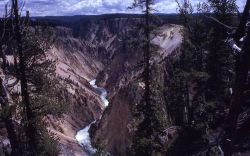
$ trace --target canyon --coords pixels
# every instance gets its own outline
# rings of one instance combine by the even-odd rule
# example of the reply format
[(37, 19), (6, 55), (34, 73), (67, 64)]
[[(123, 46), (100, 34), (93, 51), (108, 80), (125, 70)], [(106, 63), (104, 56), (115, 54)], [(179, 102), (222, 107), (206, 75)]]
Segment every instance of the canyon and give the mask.
[[(59, 141), (60, 156), (87, 156), (91, 155), (100, 149), (113, 155), (125, 155), (132, 142), (132, 137), (136, 129), (135, 118), (135, 113), (136, 107), (141, 101), (145, 85), (142, 79), (143, 65), (143, 44), (144, 40), (140, 36), (144, 35), (140, 24), (144, 22), (141, 15), (115, 15), (85, 16), (63, 17), (50, 17), (34, 18), (31, 20), (41, 22), (41, 29), (48, 29), (50, 35), (46, 37), (50, 44), (49, 48), (46, 52), (46, 59), (54, 61), (55, 65), (56, 78), (63, 83), (63, 90), (61, 92), (66, 102), (63, 116), (59, 118), (57, 116), (49, 115), (45, 118), (48, 125), (47, 129)], [(150, 61), (154, 72), (154, 80), (160, 88), (166, 87), (165, 80), (168, 77), (166, 72), (169, 58), (178, 57), (180, 46), (182, 42), (182, 28), (178, 23), (175, 16), (168, 15), (160, 20), (154, 20), (155, 27), (150, 36), (152, 44), (156, 47)], [(3, 143), (10, 145), (4, 128), (2, 127), (0, 137)], [(8, 64), (13, 64), (14, 60), (12, 55), (8, 53), (7, 58)], [(20, 93), (20, 83), (14, 88), (14, 92)], [(165, 91), (158, 89), (160, 94), (155, 97), (160, 98)], [(161, 100), (160, 102), (164, 103), (167, 101)], [(34, 29), (30, 27), (31, 31)]]
[[(115, 155), (126, 155), (126, 149), (131, 145), (131, 138), (134, 132), (135, 128), (133, 124), (133, 110), (137, 103), (140, 101), (144, 85), (140, 77), (143, 67), (140, 65), (143, 57), (143, 52), (142, 47), (133, 45), (135, 43), (140, 45), (142, 41), (138, 37), (142, 33), (140, 29), (132, 29), (143, 20), (139, 17), (122, 17), (110, 16), (108, 17), (100, 17), (97, 19), (80, 19), (71, 23), (60, 20), (60, 18), (54, 19), (47, 18), (48, 21), (56, 23), (53, 29), (53, 42), (52, 47), (48, 52), (48, 58), (56, 61), (56, 72), (58, 77), (62, 79), (67, 79), (69, 84), (66, 87), (68, 92), (67, 99), (69, 99), (68, 106), (68, 112), (64, 114), (64, 117), (59, 120), (49, 115), (49, 130), (59, 138), (61, 153), (62, 156), (84, 156), (90, 155), (93, 151), (80, 146), (76, 138), (80, 139), (78, 133), (81, 129), (84, 134), (90, 133), (85, 138), (89, 142), (89, 136), (91, 139), (92, 146), (96, 147), (100, 143), (105, 146), (105, 151)], [(169, 23), (167, 20), (158, 23), (151, 36), (153, 44), (159, 47), (152, 58), (152, 65), (160, 66), (160, 70), (155, 77), (163, 86), (166, 75), (164, 71), (168, 57), (174, 57), (178, 54), (178, 50), (182, 41), (181, 26)], [(98, 85), (108, 90), (106, 91), (96, 89)], [(104, 98), (106, 93), (108, 101)], [(110, 105), (106, 106), (109, 100)], [(93, 85), (94, 78), (96, 81)]]

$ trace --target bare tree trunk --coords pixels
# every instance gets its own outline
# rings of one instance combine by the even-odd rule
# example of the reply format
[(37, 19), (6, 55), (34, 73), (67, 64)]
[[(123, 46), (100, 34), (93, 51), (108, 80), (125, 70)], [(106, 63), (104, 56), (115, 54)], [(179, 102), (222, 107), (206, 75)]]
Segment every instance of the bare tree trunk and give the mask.
[(3, 63), (1, 68), (4, 70), (6, 69), (6, 57), (5, 52), (6, 51), (2, 50), (2, 45), (0, 42), (0, 47), (1, 45), (0, 50), (0, 54), (2, 55)]
[(185, 103), (184, 114), (184, 119), (185, 119), (184, 121), (186, 125), (191, 126), (191, 102), (190, 95), (190, 91), (189, 86), (187, 81), (186, 83), (185, 90), (186, 94), (185, 97), (186, 95), (185, 101), (186, 99)]
[(146, 21), (145, 30), (146, 42), (144, 54), (144, 61), (145, 65), (144, 74), (145, 90), (144, 97), (145, 95), (144, 99), (145, 97), (146, 106), (149, 107), (150, 105), (150, 61), (149, 63), (150, 59), (150, 38), (149, 21), (149, 0), (146, 0), (146, 12), (145, 17), (146, 15), (145, 19)]

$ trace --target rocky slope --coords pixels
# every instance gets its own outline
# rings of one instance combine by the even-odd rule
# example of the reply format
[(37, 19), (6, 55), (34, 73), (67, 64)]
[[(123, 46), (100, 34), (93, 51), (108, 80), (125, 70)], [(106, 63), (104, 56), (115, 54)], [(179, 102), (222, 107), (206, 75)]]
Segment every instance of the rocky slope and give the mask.
[(66, 81), (67, 83), (66, 88), (68, 93), (65, 93), (65, 97), (67, 100), (67, 112), (62, 119), (58, 120), (51, 116), (48, 117), (49, 122), (50, 126), (49, 128), (52, 133), (56, 134), (60, 141), (62, 151), (62, 155), (80, 155), (87, 155), (83, 149), (79, 146), (75, 138), (76, 132), (78, 131), (100, 116), (104, 108), (100, 99), (97, 92), (90, 86), (89, 81), (96, 77), (97, 73), (103, 69), (103, 64), (95, 59), (95, 57), (90, 55), (90, 52), (95, 49), (87, 44), (83, 41), (79, 39), (73, 37), (71, 29), (64, 27), (54, 27), (53, 30), (53, 44), (51, 48), (48, 53), (48, 58), (56, 61), (56, 71), (58, 78)]

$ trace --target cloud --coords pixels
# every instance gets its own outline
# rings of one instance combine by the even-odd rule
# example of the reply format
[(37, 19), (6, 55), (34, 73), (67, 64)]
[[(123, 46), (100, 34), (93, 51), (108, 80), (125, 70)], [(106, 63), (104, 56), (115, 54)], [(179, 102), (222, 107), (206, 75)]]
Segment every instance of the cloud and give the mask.
[(157, 0), (154, 6), (154, 10), (155, 8), (156, 12), (165, 13), (176, 13), (177, 11), (176, 12), (177, 6), (177, 2), (176, 4), (175, 0), (162, 1), (158, 0), (158, 2)]
[[(133, 10), (129, 9), (126, 9), (132, 4), (134, 0), (25, 0), (25, 6), (23, 9), (24, 11), (29, 10), (32, 17), (33, 16), (47, 16), (70, 15), (74, 15), (93, 14), (116, 13), (139, 13), (141, 12), (137, 9)], [(154, 10), (155, 9), (161, 13), (177, 13), (177, 5), (175, 1), (176, 0), (155, 0)], [(0, 14), (2, 13), (4, 9), (4, 5), (9, 1), (7, 0), (0, 0)], [(238, 7), (239, 5), (241, 11), (243, 7), (246, 0), (237, 0)], [(206, 0), (192, 0), (190, 1), (194, 4), (205, 1)]]
[(246, 3), (246, 0), (237, 0), (236, 3), (239, 8), (240, 11), (243, 11), (243, 9)]

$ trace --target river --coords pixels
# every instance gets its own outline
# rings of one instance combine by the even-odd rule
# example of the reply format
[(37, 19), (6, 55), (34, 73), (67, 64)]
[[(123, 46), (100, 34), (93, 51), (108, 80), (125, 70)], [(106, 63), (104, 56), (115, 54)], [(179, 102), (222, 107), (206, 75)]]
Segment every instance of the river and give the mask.
[[(88, 125), (84, 128), (82, 130), (78, 131), (75, 137), (78, 142), (86, 151), (86, 152), (90, 154), (90, 155), (95, 153), (96, 151), (96, 150), (93, 146), (92, 148), (91, 141), (89, 133), (89, 130), (92, 124), (93, 124), (97, 121), (94, 121)], [(96, 79), (93, 80), (89, 82), (91, 86), (95, 89), (100, 92), (100, 97), (102, 101), (104, 106), (107, 107), (109, 103), (109, 101), (107, 99), (107, 93), (106, 89), (102, 88), (103, 87), (98, 87), (96, 84)]]

